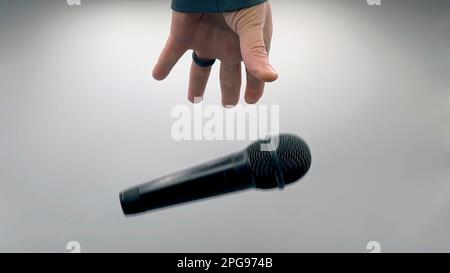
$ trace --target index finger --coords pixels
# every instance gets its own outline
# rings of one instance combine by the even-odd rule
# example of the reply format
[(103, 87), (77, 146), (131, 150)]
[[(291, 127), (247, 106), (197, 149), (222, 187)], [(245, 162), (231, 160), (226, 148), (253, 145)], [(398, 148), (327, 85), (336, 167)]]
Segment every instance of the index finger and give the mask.
[(159, 58), (157, 63), (154, 68), (153, 75), (154, 79), (159, 80), (164, 80), (168, 76), (170, 72), (179, 60), (184, 54), (188, 50), (180, 45), (170, 36), (166, 43), (166, 44)]

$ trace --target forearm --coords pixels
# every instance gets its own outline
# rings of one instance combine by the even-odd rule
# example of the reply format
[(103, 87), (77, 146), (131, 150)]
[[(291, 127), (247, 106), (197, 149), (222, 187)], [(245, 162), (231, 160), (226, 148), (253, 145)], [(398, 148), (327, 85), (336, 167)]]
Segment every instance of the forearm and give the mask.
[(234, 11), (254, 6), (268, 1), (266, 0), (172, 0), (172, 9), (176, 11), (182, 12), (193, 13), (204, 13), (225, 12)]

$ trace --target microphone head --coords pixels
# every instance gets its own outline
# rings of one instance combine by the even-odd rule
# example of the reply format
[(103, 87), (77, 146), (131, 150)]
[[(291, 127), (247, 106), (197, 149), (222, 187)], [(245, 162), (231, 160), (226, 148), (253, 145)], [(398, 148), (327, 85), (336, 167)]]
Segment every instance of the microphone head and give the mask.
[(279, 175), (281, 174), (284, 184), (290, 184), (302, 178), (308, 171), (311, 165), (312, 158), (309, 147), (304, 140), (297, 136), (292, 134), (281, 134), (274, 139), (278, 138), (277, 145), (272, 152), (263, 150), (262, 147), (268, 147), (269, 143), (273, 143), (274, 137), (263, 140), (259, 140), (247, 147), (246, 151), (249, 157), (251, 167), (257, 188), (264, 189), (269, 189), (279, 187)]

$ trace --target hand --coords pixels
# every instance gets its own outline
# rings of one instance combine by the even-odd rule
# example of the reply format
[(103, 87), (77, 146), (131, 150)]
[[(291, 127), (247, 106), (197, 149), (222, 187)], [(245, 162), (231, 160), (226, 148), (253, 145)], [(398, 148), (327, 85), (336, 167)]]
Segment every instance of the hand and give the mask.
[[(241, 84), (241, 61), (245, 62), (247, 82), (245, 94), (246, 103), (255, 104), (263, 94), (265, 83), (275, 81), (279, 76), (270, 64), (268, 58), (273, 30), (272, 23), (271, 5), (267, 2), (256, 6), (234, 12), (224, 13), (212, 13), (194, 14), (173, 12), (171, 32), (165, 47), (153, 71), (153, 77), (157, 80), (163, 80), (168, 76), (171, 70), (188, 49), (194, 50), (200, 59), (217, 59), (221, 61), (220, 74), (220, 79), (222, 95), (222, 105), (227, 106), (233, 106), (238, 103)], [(195, 98), (202, 98), (211, 72), (211, 67), (205, 68), (198, 65), (193, 62), (191, 68), (188, 95), (188, 99), (193, 103)]]

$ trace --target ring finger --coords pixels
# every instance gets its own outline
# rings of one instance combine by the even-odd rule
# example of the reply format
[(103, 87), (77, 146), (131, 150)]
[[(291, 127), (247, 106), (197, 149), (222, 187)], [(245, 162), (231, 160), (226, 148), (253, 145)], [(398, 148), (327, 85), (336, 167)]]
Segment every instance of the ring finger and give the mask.
[(191, 66), (190, 75), (188, 95), (188, 100), (193, 103), (201, 101), (203, 97), (207, 84), (211, 71), (211, 67), (204, 67), (200, 66), (193, 61)]

